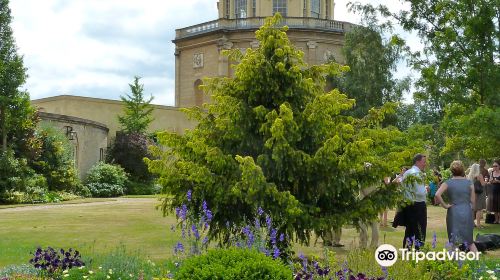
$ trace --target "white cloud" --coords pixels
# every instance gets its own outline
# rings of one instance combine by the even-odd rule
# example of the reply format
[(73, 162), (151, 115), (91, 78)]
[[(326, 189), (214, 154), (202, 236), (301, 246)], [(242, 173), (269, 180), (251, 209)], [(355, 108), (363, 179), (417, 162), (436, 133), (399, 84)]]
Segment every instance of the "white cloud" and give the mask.
[[(28, 69), (29, 78), (25, 86), (33, 99), (62, 94), (70, 94), (115, 99), (128, 91), (128, 85), (135, 75), (140, 75), (145, 86), (145, 91), (154, 95), (156, 104), (174, 105), (174, 68), (174, 44), (170, 41), (175, 38), (175, 29), (217, 19), (217, 0), (185, 0), (181, 1), (163, 0), (43, 0), (11, 0), (10, 5), (14, 19), (12, 24), (20, 54), (24, 55), (25, 65)], [(335, 8), (335, 19), (344, 21), (359, 22), (359, 17), (348, 13), (345, 7), (348, 0), (337, 0)], [(398, 1), (390, 0), (391, 6)]]

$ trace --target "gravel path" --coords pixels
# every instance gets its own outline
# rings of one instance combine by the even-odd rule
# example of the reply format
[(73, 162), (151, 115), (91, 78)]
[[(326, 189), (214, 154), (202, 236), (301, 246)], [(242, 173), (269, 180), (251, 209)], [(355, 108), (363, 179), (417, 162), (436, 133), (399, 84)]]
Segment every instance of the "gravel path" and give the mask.
[(23, 206), (8, 208), (0, 209), (0, 213), (6, 213), (26, 211), (37, 210), (49, 209), (60, 208), (83, 207), (93, 206), (97, 205), (120, 204), (126, 203), (128, 204), (136, 202), (142, 202), (145, 200), (157, 200), (154, 198), (113, 198), (108, 201), (88, 202), (75, 203), (47, 204), (43, 204), (28, 206)]

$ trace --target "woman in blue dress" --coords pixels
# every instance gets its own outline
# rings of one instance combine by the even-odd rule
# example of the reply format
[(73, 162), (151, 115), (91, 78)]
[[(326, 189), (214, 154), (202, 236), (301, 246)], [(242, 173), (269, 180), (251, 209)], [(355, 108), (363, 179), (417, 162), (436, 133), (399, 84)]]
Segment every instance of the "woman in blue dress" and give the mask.
[[(475, 195), (473, 183), (465, 177), (464, 167), (461, 161), (453, 161), (450, 167), (453, 177), (442, 184), (436, 193), (435, 197), (437, 202), (446, 209), (448, 209), (446, 219), (448, 238), (451, 243), (457, 245), (464, 244), (471, 252), (477, 252), (477, 248), (473, 242), (473, 229), (474, 225), (473, 220), (473, 212), (475, 200)], [(441, 195), (446, 191), (450, 200), (450, 204), (444, 202)]]

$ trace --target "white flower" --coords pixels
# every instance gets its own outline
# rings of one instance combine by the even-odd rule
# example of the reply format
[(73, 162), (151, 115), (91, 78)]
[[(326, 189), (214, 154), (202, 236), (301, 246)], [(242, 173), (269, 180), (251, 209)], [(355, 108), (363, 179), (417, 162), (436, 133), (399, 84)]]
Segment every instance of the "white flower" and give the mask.
[(102, 266), (97, 267), (100, 269), (102, 269)]
[(68, 274), (64, 274), (63, 277), (68, 277), (70, 275)]
[(107, 277), (107, 279), (110, 279), (111, 278), (108, 274)]
[(109, 274), (112, 274), (113, 273), (112, 269), (110, 269), (108, 270)]
[(90, 270), (89, 273), (89, 274), (93, 274), (94, 272)]
[(83, 276), (84, 279), (87, 279), (89, 277), (87, 276)]
[(493, 275), (492, 276), (491, 274), (490, 279), (495, 280), (497, 280), (497, 277)]
[(494, 271), (490, 270), (485, 271), (489, 274), (494, 274)]
[(129, 275), (132, 279), (133, 275), (133, 274), (129, 274)]
[(79, 269), (81, 270), (86, 267), (84, 266), (80, 266)]
[(67, 274), (68, 272), (67, 268), (66, 270), (63, 271), (63, 274)]

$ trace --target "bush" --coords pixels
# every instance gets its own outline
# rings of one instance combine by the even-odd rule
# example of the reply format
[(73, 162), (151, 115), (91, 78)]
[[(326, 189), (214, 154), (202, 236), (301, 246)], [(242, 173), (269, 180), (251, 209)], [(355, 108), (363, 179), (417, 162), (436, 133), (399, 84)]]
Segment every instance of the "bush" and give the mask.
[(174, 278), (179, 280), (186, 279), (233, 279), (237, 280), (252, 279), (258, 280), (271, 279), (293, 279), (292, 271), (279, 260), (274, 260), (257, 251), (245, 249), (232, 248), (228, 249), (219, 249), (211, 250), (206, 254), (188, 258), (181, 266)]
[(98, 197), (108, 197), (122, 195), (124, 192), (124, 185), (127, 180), (127, 173), (120, 166), (108, 164), (100, 162), (91, 168), (88, 173), (85, 181), (85, 185), (87, 186), (93, 196)]
[(101, 183), (89, 183), (87, 186), (89, 190), (93, 197), (113, 197), (120, 196), (124, 194), (124, 190), (123, 187), (115, 184)]
[(146, 195), (157, 194), (160, 192), (161, 188), (160, 186), (154, 184), (154, 182), (149, 182), (147, 183), (128, 180), (125, 184), (125, 193), (129, 195)]
[(74, 164), (73, 151), (74, 149), (72, 145), (63, 133), (59, 130), (48, 124), (43, 124), (38, 130), (39, 137), (42, 143), (41, 153), (38, 159), (32, 163), (35, 171), (44, 176), (47, 180), (49, 190), (54, 191), (64, 191), (77, 192), (81, 187), (81, 185)]
[[(38, 197), (44, 193), (47, 189), (47, 183), (44, 177), (34, 172), (28, 165), (26, 159), (20, 158), (22, 159), (15, 158), (13, 151), (10, 150), (5, 153), (0, 154), (0, 201), (19, 203), (30, 203), (40, 199)], [(21, 196), (26, 198), (18, 199)]]
[[(153, 175), (148, 170), (148, 168), (144, 161), (144, 158), (152, 158), (147, 147), (154, 144), (148, 137), (149, 136), (139, 133), (127, 133), (119, 132), (112, 144), (107, 153), (107, 162), (108, 162), (120, 165), (129, 175), (131, 181), (147, 184), (153, 182)], [(128, 193), (131, 194), (147, 194), (145, 193)]]

